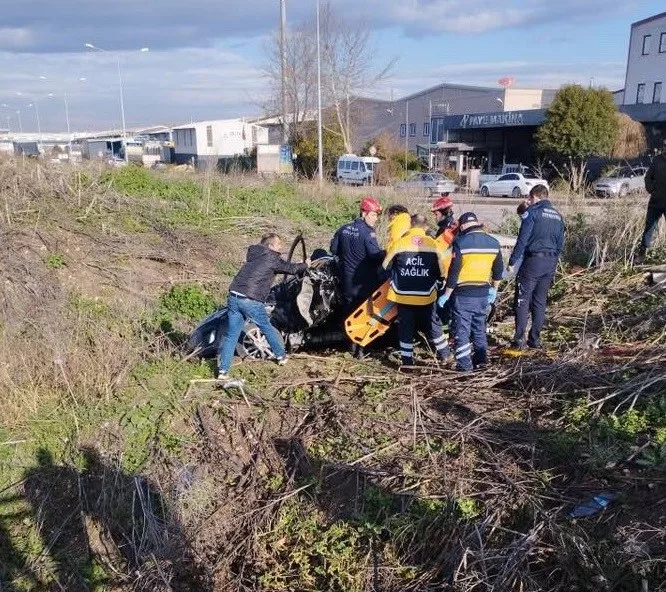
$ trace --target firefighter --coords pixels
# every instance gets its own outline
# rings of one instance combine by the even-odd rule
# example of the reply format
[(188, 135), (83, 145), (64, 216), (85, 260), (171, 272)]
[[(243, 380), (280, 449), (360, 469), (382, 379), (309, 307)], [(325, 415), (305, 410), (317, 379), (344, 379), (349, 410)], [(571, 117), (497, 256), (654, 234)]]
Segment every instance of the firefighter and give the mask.
[(350, 312), (362, 301), (369, 296), (376, 287), (379, 281), (379, 276), (378, 272), (385, 253), (378, 245), (375, 228), (382, 211), (381, 205), (377, 199), (369, 196), (363, 199), (360, 204), (360, 215), (356, 220), (343, 226), (337, 230), (331, 242), (330, 249), (338, 263), (342, 287), (342, 300), (346, 311)]
[(487, 365), (486, 313), (488, 305), (495, 302), (497, 295), (497, 288), (504, 272), (500, 243), (494, 238), (487, 234), (473, 212), (466, 212), (458, 219), (459, 229), (452, 246), (453, 253), (444, 293), (438, 300), (438, 306), (443, 307), (451, 298), (455, 349), (456, 371), (469, 371)]
[(433, 212), (437, 225), (436, 238), (443, 242), (447, 248), (452, 244), (455, 234), (457, 228), (457, 224), (454, 217), (453, 202), (447, 197), (440, 197), (432, 204), (431, 211)]
[[(515, 305), (515, 333), (511, 347), (517, 349), (530, 348), (541, 349), (540, 335), (545, 319), (548, 292), (553, 282), (559, 258), (563, 250), (565, 227), (561, 214), (556, 210), (548, 199), (548, 189), (542, 185), (536, 185), (530, 192), (527, 202), (528, 207), (523, 216), (517, 241), (509, 260), (508, 270), (510, 275), (522, 258), (516, 280)], [(532, 318), (532, 323), (526, 343), (525, 338), (530, 313)]]
[(388, 238), (386, 246), (386, 252), (390, 251), (394, 243), (411, 229), (411, 217), (406, 207), (402, 205), (392, 205), (387, 208), (387, 214), (389, 218), (388, 231)]
[[(437, 225), (437, 229), (434, 236), (440, 244), (445, 250), (445, 271), (448, 272), (451, 256), (451, 252), (450, 248), (455, 236), (458, 226), (454, 216), (453, 203), (449, 197), (439, 197), (432, 205), (431, 210), (434, 215)], [(451, 320), (451, 303), (448, 302), (442, 307), (437, 306), (433, 307), (433, 322), (439, 322), (442, 327), (442, 331), (448, 344), (450, 334)], [(441, 282), (438, 287), (438, 296), (442, 295), (444, 291), (444, 286)]]
[(400, 351), (402, 364), (408, 366), (413, 365), (414, 336), (416, 328), (420, 325), (424, 328), (440, 360), (446, 359), (449, 353), (447, 339), (443, 336), (440, 324), (432, 322), (432, 311), (437, 295), (437, 282), (444, 272), (444, 255), (442, 249), (435, 240), (426, 234), (427, 222), (424, 216), (418, 214), (411, 216), (411, 229), (395, 243), (384, 259), (383, 268), (390, 272), (390, 284), (387, 299), (398, 304), (398, 310)]

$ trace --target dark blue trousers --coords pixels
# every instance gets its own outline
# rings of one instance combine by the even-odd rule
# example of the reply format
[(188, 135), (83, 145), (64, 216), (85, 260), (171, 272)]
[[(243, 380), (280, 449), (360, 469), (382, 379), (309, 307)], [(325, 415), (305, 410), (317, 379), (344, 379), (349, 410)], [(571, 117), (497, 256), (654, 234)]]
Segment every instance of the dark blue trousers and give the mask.
[(399, 322), (398, 331), (401, 358), (403, 365), (413, 365), (414, 336), (417, 329), (423, 329), (432, 347), (436, 350), (438, 358), (443, 359), (449, 355), (448, 346), (448, 337), (443, 336), (441, 324), (435, 321), (435, 314), (433, 310), (437, 305), (433, 303), (428, 305), (414, 305), (398, 304), (398, 318)]
[(659, 221), (663, 215), (666, 219), (666, 207), (654, 206), (648, 205), (646, 214), (645, 227), (641, 243), (641, 248), (643, 252), (649, 248), (650, 248), (654, 239), (654, 234), (656, 233)]
[(456, 370), (470, 371), (474, 368), (487, 363), (487, 349), (486, 318), (488, 302), (488, 295), (478, 296), (467, 296), (454, 293), (452, 307), (452, 316), (455, 348)]
[(523, 344), (530, 317), (532, 322), (527, 341), (528, 346), (535, 347), (541, 347), (540, 336), (545, 320), (547, 301), (547, 295), (554, 279), (558, 261), (558, 256), (527, 256), (521, 266), (516, 280), (515, 299), (514, 305), (515, 309), (515, 329), (514, 342)]

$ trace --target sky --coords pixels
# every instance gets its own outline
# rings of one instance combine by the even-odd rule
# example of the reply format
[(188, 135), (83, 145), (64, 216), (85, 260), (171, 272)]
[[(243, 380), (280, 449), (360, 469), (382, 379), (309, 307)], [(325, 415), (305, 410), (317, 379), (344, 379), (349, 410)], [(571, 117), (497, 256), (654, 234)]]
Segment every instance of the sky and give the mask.
[[(66, 131), (66, 103), (72, 131), (120, 128), (120, 79), (122, 83), (127, 126), (174, 125), (196, 120), (259, 116), (268, 86), (262, 72), (266, 44), (278, 26), (279, 0), (39, 0), (0, 0), (0, 105), (0, 127), (19, 128), (19, 114), (23, 131), (37, 131), (37, 111), (42, 131)], [(329, 0), (333, 11), (368, 27), (379, 65), (396, 59), (391, 75), (371, 92), (379, 98), (399, 97), (443, 82), (494, 87), (503, 76), (513, 76), (516, 88), (556, 88), (567, 82), (601, 85), (616, 91), (623, 86), (631, 22), (665, 11), (662, 0), (366, 0)], [(288, 27), (313, 17), (315, 0), (286, 0)], [(86, 42), (106, 51), (85, 48)]]

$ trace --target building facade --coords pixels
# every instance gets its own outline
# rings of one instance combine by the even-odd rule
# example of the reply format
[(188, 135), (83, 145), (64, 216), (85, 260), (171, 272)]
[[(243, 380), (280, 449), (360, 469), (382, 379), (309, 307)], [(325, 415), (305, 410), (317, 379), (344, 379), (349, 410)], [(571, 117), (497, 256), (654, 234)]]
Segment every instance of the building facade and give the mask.
[(631, 27), (625, 83), (622, 101), (622, 110), (634, 119), (643, 123), (648, 131), (648, 137), (652, 148), (657, 148), (666, 137), (666, 12), (633, 23)]
[(254, 147), (260, 144), (268, 144), (268, 130), (260, 126), (238, 119), (230, 120), (216, 120), (191, 123), (173, 128), (174, 156), (176, 164), (194, 163), (196, 165), (207, 163), (217, 164), (220, 159), (227, 159), (244, 155), (249, 155)]

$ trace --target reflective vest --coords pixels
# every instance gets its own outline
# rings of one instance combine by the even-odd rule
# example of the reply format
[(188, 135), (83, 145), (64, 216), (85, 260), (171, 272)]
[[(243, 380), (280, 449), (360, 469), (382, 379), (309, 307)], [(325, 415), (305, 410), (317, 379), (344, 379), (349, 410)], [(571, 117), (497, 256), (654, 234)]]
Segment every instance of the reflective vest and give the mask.
[(437, 297), (437, 281), (445, 275), (447, 269), (446, 254), (436, 240), (426, 235), (425, 230), (421, 228), (412, 228), (401, 238), (397, 240), (384, 259), (383, 267), (391, 272), (390, 284), (387, 297), (390, 301), (403, 304), (418, 305), (430, 305)]
[(388, 238), (386, 246), (387, 252), (390, 251), (394, 244), (411, 229), (411, 218), (408, 213), (402, 212), (393, 217), (388, 226)]

